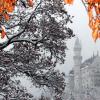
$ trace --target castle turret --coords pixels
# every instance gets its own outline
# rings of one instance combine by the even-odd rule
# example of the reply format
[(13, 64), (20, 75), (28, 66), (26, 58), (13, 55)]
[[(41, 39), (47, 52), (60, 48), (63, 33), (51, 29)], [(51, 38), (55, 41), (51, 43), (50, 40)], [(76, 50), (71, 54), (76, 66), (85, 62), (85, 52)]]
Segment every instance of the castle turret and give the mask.
[(81, 83), (81, 76), (80, 67), (82, 62), (81, 49), (81, 45), (78, 38), (77, 38), (75, 42), (74, 49), (74, 58), (73, 56), (74, 64), (74, 82), (75, 96), (75, 100), (82, 100), (81, 95), (82, 88)]

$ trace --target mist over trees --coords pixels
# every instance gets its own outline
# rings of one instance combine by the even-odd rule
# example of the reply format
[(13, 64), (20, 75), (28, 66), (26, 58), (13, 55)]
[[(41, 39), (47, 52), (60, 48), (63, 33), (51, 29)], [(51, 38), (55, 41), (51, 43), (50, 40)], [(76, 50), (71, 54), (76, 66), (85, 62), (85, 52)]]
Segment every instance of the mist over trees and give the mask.
[[(72, 17), (65, 11), (64, 6), (63, 0), (45, 0), (35, 1), (33, 8), (28, 8), (24, 0), (18, 0), (16, 6), (16, 8), (14, 12), (10, 14), (10, 20), (6, 22), (3, 18), (0, 22), (0, 24), (5, 26), (6, 32), (6, 38), (7, 38), (5, 42), (0, 43), (0, 95), (4, 96), (3, 97), (3, 100), (11, 100), (15, 98), (15, 99), (19, 100), (29, 100), (26, 98), (33, 97), (28, 95), (30, 95), (31, 94), (25, 92), (22, 88), (18, 82), (12, 80), (12, 77), (25, 75), (30, 78), (34, 86), (42, 87), (45, 86), (52, 89), (55, 93), (55, 100), (61, 100), (63, 91), (64, 91), (65, 85), (64, 73), (60, 73), (59, 71), (55, 69), (57, 63), (63, 64), (65, 59), (64, 59), (66, 55), (65, 52), (66, 48), (66, 41), (72, 37), (74, 36), (73, 31), (68, 27), (67, 26), (68, 22), (72, 22), (71, 19)], [(13, 44), (14, 46), (9, 52), (2, 50), (5, 48), (10, 44)], [(23, 99), (23, 98), (25, 94), (25, 98)]]

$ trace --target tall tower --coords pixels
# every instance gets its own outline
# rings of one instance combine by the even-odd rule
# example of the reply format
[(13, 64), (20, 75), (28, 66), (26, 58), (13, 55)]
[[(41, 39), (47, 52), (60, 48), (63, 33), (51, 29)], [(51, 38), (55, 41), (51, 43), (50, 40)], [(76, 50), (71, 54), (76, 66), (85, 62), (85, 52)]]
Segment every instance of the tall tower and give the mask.
[(81, 80), (82, 82), (81, 78), (81, 74), (80, 67), (82, 62), (81, 49), (81, 45), (78, 38), (77, 38), (75, 42), (74, 49), (74, 54), (73, 58), (74, 62), (74, 89), (75, 95), (74, 93), (75, 97), (75, 100), (82, 100), (81, 95), (82, 91), (82, 87)]

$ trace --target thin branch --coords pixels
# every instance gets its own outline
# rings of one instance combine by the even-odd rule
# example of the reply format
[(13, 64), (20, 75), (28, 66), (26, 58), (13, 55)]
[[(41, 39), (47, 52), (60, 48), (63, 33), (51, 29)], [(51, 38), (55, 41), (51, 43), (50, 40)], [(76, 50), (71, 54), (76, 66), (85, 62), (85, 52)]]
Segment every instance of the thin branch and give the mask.
[(25, 29), (26, 29), (28, 24), (32, 17), (32, 14), (33, 16), (35, 12), (41, 3), (42, 0), (40, 2), (36, 7), (33, 12), (30, 16), (26, 23), (25, 27), (24, 27), (23, 31), (11, 37), (11, 40), (19, 36), (23, 33), (24, 33)]
[(88, 10), (84, 1), (85, 0), (81, 0), (81, 1), (84, 6), (86, 10), (87, 13), (88, 11)]
[(29, 22), (35, 13), (35, 12), (39, 6), (42, 2), (42, 0), (41, 0), (39, 4), (38, 2), (38, 4), (30, 16), (25, 25), (24, 29), (20, 32), (18, 34), (14, 35), (8, 39), (5, 43), (1, 44), (0, 43), (0, 48), (1, 50), (8, 46), (10, 44), (14, 42), (22, 42), (20, 41), (26, 42), (24, 41), (28, 42), (31, 42), (33, 45), (33, 41), (29, 40), (31, 41), (23, 39), (21, 40), (14, 40), (15, 38), (19, 36), (26, 31), (24, 30), (26, 29)]
[(22, 23), (18, 23), (18, 24), (13, 25), (9, 27), (4, 27), (7, 29), (11, 29), (16, 27), (17, 26), (24, 25)]
[(16, 40), (12, 40), (11, 43), (18, 42), (25, 42), (32, 43), (34, 45), (36, 44), (32, 41), (36, 41), (36, 38), (35, 40), (25, 39), (18, 39)]

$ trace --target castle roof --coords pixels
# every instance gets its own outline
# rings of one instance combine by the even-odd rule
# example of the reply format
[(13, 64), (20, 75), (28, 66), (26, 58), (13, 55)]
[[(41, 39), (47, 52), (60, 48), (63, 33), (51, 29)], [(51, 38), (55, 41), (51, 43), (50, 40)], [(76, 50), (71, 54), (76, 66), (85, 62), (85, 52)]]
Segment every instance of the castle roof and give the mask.
[(94, 65), (94, 66), (98, 63), (100, 63), (100, 56), (94, 56), (86, 60), (81, 64), (80, 68), (83, 68), (87, 66)]
[(100, 66), (100, 56), (97, 56), (94, 60), (92, 64), (92, 66)]
[[(100, 56), (98, 55), (95, 56), (93, 55), (94, 56), (86, 60), (82, 63), (80, 67), (81, 69), (87, 67), (87, 66), (90, 67), (97, 67), (95, 66), (100, 67)], [(74, 69), (72, 69), (71, 71), (70, 69), (69, 75), (74, 75)]]

